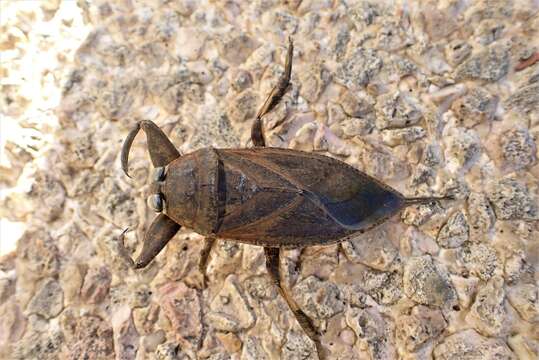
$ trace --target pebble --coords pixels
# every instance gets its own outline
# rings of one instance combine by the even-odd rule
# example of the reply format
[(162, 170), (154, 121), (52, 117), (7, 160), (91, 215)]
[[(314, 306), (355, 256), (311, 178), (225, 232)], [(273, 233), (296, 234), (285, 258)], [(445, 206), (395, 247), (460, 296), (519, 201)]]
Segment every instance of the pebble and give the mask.
[(239, 346), (237, 350), (233, 351), (227, 350), (231, 353), (235, 352), (241, 349), (242, 351), (240, 360), (248, 360), (269, 359), (268, 355), (263, 348), (261, 344), (260, 339), (252, 336), (248, 336), (245, 341), (242, 348), (241, 340), (240, 342), (238, 338)]
[(467, 217), (469, 225), (470, 236), (468, 237), (473, 241), (479, 241), (488, 238), (496, 220), (494, 211), (487, 197), (484, 193), (480, 193), (472, 192), (467, 199)]
[(250, 305), (239, 284), (239, 279), (234, 275), (229, 275), (225, 280), (222, 288), (213, 299), (210, 304), (211, 311), (208, 314), (208, 318), (211, 319), (213, 326), (218, 330), (236, 333), (242, 330), (250, 328), (256, 320), (256, 316)]
[(451, 107), (460, 124), (466, 127), (470, 128), (487, 121), (493, 120), (498, 103), (498, 99), (487, 90), (481, 87), (475, 87), (467, 91), (469, 92), (452, 103)]
[(352, 91), (356, 91), (367, 85), (379, 73), (382, 68), (383, 64), (382, 58), (378, 52), (372, 49), (361, 48), (357, 48), (354, 53), (344, 59), (341, 65), (339, 65), (335, 74), (336, 79)]
[(341, 244), (345, 254), (350, 261), (364, 264), (374, 269), (384, 271), (390, 269), (392, 264), (398, 256), (398, 250), (395, 246), (392, 240), (394, 235), (390, 233), (386, 226), (382, 225), (362, 234), (355, 236), (352, 239)]
[(539, 290), (537, 284), (518, 284), (508, 289), (507, 297), (509, 302), (518, 312), (521, 318), (531, 323), (539, 323)]
[(516, 357), (519, 359), (534, 359), (539, 357), (539, 341), (521, 334), (517, 334), (508, 338), (508, 344), (515, 353)]
[(472, 50), (471, 45), (467, 42), (461, 39), (455, 39), (447, 44), (445, 49), (446, 55), (447, 60), (451, 65), (456, 66), (460, 64), (471, 54)]
[(367, 268), (354, 277), (354, 282), (360, 290), (372, 297), (375, 302), (381, 305), (391, 305), (396, 303), (402, 296), (401, 286), (402, 282), (402, 275), (397, 272), (383, 272), (372, 270)]
[(293, 331), (289, 331), (286, 336), (286, 339), (281, 351), (281, 355), (280, 359), (287, 360), (313, 360), (317, 359), (316, 351), (314, 345), (310, 342), (306, 336)]
[(403, 129), (387, 129), (382, 132), (382, 140), (386, 145), (394, 147), (394, 146), (411, 143), (423, 138), (427, 135), (426, 131), (422, 127), (416, 126)]
[(326, 281), (322, 281), (314, 276), (309, 276), (294, 286), (293, 291), (294, 296), (302, 310), (308, 317), (315, 319), (327, 319), (344, 310), (344, 304), (342, 300), (342, 296), (338, 287), (333, 283)]
[(86, 274), (82, 287), (80, 291), (80, 296), (85, 302), (96, 304), (102, 302), (106, 297), (108, 293), (110, 287), (111, 281), (111, 275), (106, 267), (101, 267), (99, 268), (90, 268)]
[(448, 248), (456, 248), (461, 246), (465, 242), (469, 239), (469, 226), (466, 218), (462, 211), (458, 211), (448, 219), (447, 223), (443, 226), (438, 234), (437, 241), (439, 245)]
[(495, 213), (497, 218), (503, 220), (513, 220), (517, 219), (534, 220), (539, 219), (539, 210), (537, 201), (529, 191), (527, 186), (513, 177), (508, 176), (492, 183), (487, 195), (494, 208)]
[(509, 108), (520, 113), (525, 114), (539, 111), (539, 82), (536, 82), (529, 85), (523, 86), (516, 90), (509, 96), (505, 102), (505, 105)]
[(514, 355), (505, 343), (500, 339), (484, 337), (480, 335), (472, 329), (468, 329), (452, 334), (445, 338), (443, 342), (436, 346), (434, 350), (434, 358), (437, 360), (455, 360), (459, 359), (476, 360), (490, 359), (507, 360), (515, 359)]
[(62, 313), (61, 320), (62, 329), (67, 340), (68, 354), (69, 358), (77, 359), (84, 358), (95, 360), (106, 358), (114, 355), (113, 331), (110, 323), (103, 319), (95, 315), (90, 314), (80, 315), (73, 310), (67, 310)]
[(533, 165), (536, 161), (536, 157), (537, 149), (535, 141), (529, 132), (524, 128), (518, 128), (516, 129), (511, 129), (501, 135), (499, 140), (502, 154), (507, 167), (516, 170), (520, 170)]
[(502, 335), (507, 325), (508, 317), (505, 307), (505, 291), (503, 285), (503, 279), (500, 277), (494, 277), (479, 289), (474, 302), (471, 307), (470, 311), (466, 317), (466, 321), (474, 326), (475, 329), (481, 334), (489, 337), (493, 337)]
[(470, 79), (477, 80), (482, 80), (492, 82), (499, 80), (507, 74), (509, 69), (510, 61), (509, 53), (505, 46), (494, 44), (492, 46), (482, 50), (473, 55), (458, 66), (455, 71), (455, 78), (460, 81)]
[(228, 111), (228, 115), (232, 121), (237, 122), (244, 122), (253, 119), (256, 114), (257, 109), (259, 105), (259, 101), (258, 97), (254, 91), (247, 89), (235, 97)]
[(373, 308), (361, 309), (351, 307), (346, 312), (346, 321), (355, 333), (358, 340), (370, 358), (382, 360), (396, 357), (396, 350), (394, 345), (394, 325), (387, 317)]
[(411, 311), (410, 315), (405, 315), (398, 318), (396, 324), (396, 339), (401, 342), (408, 352), (416, 352), (428, 341), (438, 336), (446, 328), (447, 323), (441, 311), (437, 309), (432, 309), (426, 306), (420, 305), (416, 305)]
[(182, 282), (171, 282), (161, 287), (158, 291), (159, 295), (159, 302), (162, 310), (170, 322), (178, 340), (185, 346), (189, 346), (193, 348), (197, 348), (202, 340), (201, 307), (199, 295), (195, 289), (189, 288)]
[(485, 281), (489, 280), (500, 266), (499, 260), (496, 253), (495, 249), (491, 247), (491, 245), (483, 243), (479, 243), (465, 242), (457, 251), (457, 261), (463, 265), (471, 275), (476, 276)]
[(376, 125), (378, 129), (398, 128), (411, 126), (416, 124), (423, 118), (423, 113), (419, 101), (412, 96), (399, 92), (390, 93), (379, 96), (378, 100), (375, 107), (378, 115), (376, 121)]
[(448, 169), (453, 172), (465, 172), (471, 168), (481, 152), (481, 142), (477, 133), (473, 130), (468, 130), (461, 128), (455, 128), (454, 133), (447, 139), (447, 147), (445, 151), (445, 156), (448, 163)]
[(57, 316), (63, 310), (63, 292), (61, 286), (56, 280), (50, 278), (44, 280), (34, 296), (30, 301), (26, 309), (26, 314), (37, 314), (49, 319)]
[[(26, 329), (27, 321), (26, 317), (23, 314), (18, 304), (13, 302), (8, 302), (0, 305), (0, 348), (5, 348), (15, 343), (23, 336)], [(3, 353), (0, 349), (0, 355)]]
[(442, 307), (450, 307), (457, 302), (456, 293), (447, 273), (438, 263), (437, 265), (429, 255), (411, 258), (404, 266), (403, 284), (404, 292), (409, 298), (420, 304)]

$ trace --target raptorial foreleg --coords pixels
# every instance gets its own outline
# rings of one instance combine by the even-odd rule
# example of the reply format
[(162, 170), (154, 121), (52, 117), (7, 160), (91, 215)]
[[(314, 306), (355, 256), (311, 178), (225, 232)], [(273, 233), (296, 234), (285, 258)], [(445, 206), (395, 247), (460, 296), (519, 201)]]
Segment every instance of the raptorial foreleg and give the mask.
[(129, 255), (128, 255), (123, 242), (124, 231), (120, 237), (119, 242), (121, 247), (120, 252), (132, 268), (139, 269), (147, 266), (152, 261), (179, 230), (182, 227), (167, 216), (161, 212), (153, 221), (144, 237), (143, 247), (137, 259), (134, 262)]
[(162, 130), (154, 123), (148, 120), (144, 120), (137, 123), (127, 136), (122, 147), (121, 158), (121, 164), (124, 172), (129, 178), (128, 169), (128, 158), (130, 149), (135, 137), (141, 128), (146, 133), (148, 149), (152, 163), (156, 167), (164, 167), (181, 155)]

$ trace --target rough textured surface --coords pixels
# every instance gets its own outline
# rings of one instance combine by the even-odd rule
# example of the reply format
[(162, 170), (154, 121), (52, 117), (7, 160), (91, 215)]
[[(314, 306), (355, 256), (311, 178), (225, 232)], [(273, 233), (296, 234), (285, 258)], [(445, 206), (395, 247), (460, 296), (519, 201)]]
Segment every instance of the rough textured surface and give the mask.
[[(206, 290), (198, 266), (203, 237), (184, 228), (146, 269), (133, 272), (122, 260), (116, 237), (128, 226), (125, 243), (132, 256), (140, 251), (141, 239), (153, 216), (145, 202), (152, 173), (143, 135), (136, 138), (130, 160), (131, 179), (124, 177), (119, 164), (120, 144), (136, 121), (149, 118), (162, 127), (183, 154), (205, 146), (226, 147), (248, 146), (252, 117), (283, 71), (288, 35), (296, 41), (291, 85), (281, 103), (263, 119), (269, 145), (318, 152), (341, 159), (411, 196), (452, 194), (456, 200), (411, 207), (378, 228), (338, 245), (286, 251), (281, 261), (282, 279), (294, 299), (320, 330), (326, 359), (533, 359), (539, 356), (538, 244), (539, 234), (539, 62), (532, 63), (539, 49), (539, 3), (519, 0), (396, 2), (354, 0), (252, 1), (167, 0), (75, 1), (0, 1), (1, 103), (0, 166), (0, 359), (316, 359), (316, 351), (265, 273), (264, 252), (259, 248), (219, 240), (210, 255)], [(6, 238), (19, 239), (17, 246), (6, 244)]]
[(511, 351), (505, 343), (497, 339), (489, 339), (478, 334), (473, 330), (464, 330), (448, 337), (434, 349), (434, 359), (452, 360), (463, 359), (467, 360), (498, 359), (515, 359), (515, 355)]

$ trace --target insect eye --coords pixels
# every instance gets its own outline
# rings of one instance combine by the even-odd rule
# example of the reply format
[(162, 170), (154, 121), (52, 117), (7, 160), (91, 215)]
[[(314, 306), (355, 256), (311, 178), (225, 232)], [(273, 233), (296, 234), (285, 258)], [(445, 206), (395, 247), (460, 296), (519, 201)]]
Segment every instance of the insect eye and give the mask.
[(154, 181), (163, 181), (165, 178), (165, 167), (157, 167), (156, 169), (155, 167), (154, 177)]
[(163, 210), (163, 199), (162, 194), (158, 193), (160, 194), (153, 194), (148, 197), (148, 206), (153, 210), (156, 212), (162, 212)]

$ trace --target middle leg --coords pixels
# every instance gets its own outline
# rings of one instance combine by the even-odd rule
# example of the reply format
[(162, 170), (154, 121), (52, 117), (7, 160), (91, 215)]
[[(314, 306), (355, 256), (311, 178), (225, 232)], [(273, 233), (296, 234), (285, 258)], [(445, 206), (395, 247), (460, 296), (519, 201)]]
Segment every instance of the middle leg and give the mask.
[(204, 244), (201, 253), (200, 257), (201, 255), (199, 266), (199, 271), (202, 273), (203, 277), (203, 288), (205, 288), (207, 283), (207, 268), (209, 256), (215, 242), (215, 238), (210, 236), (209, 236), (204, 239)]
[(281, 284), (280, 275), (280, 248), (274, 248), (266, 247), (264, 248), (266, 259), (266, 264), (267, 270), (273, 282), (277, 287), (281, 295), (287, 303), (301, 327), (309, 337), (314, 341), (318, 349), (319, 343), (319, 336), (311, 321), (308, 317), (297, 305), (284, 289)]

